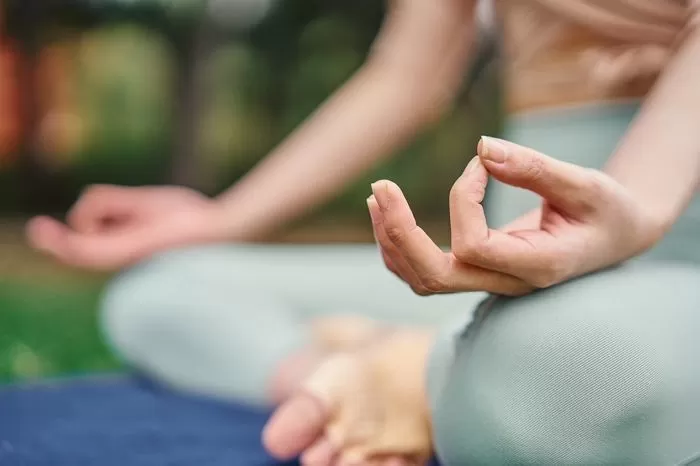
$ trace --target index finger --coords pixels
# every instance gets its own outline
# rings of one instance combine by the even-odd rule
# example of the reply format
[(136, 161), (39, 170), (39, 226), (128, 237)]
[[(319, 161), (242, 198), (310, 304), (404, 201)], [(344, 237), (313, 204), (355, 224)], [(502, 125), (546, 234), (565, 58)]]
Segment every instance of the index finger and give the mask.
[(133, 197), (130, 188), (108, 185), (95, 185), (87, 188), (67, 214), (67, 222), (75, 231), (83, 233), (94, 233), (99, 232), (105, 221), (121, 216), (127, 216), (134, 208), (137, 200)]
[(500, 139), (483, 137), (478, 146), (478, 154), (490, 174), (501, 182), (531, 191), (539, 195), (553, 205), (569, 214), (578, 215), (596, 208), (599, 196), (597, 180), (591, 169), (558, 160), (530, 148)]

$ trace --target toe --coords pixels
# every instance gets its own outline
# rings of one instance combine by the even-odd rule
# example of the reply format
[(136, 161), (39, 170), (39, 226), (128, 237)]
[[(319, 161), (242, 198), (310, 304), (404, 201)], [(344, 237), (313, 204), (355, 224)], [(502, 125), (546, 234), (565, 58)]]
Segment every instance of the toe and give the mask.
[(328, 411), (318, 398), (307, 393), (303, 392), (292, 397), (278, 408), (266, 426), (263, 433), (263, 443), (268, 452), (274, 457), (280, 460), (288, 460), (297, 456), (319, 439), (324, 430), (328, 416)]
[(308, 448), (303, 454), (301, 458), (301, 464), (304, 466), (331, 466), (334, 462), (338, 452), (337, 448), (325, 437), (323, 437)]

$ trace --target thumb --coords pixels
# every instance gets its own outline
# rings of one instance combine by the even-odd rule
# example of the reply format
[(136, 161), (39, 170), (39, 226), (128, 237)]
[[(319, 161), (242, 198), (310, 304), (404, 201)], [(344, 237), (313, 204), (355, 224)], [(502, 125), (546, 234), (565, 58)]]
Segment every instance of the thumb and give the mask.
[(79, 199), (67, 214), (67, 222), (76, 232), (85, 233), (96, 233), (103, 229), (108, 222), (118, 221), (133, 215), (135, 211), (143, 201), (142, 197), (137, 197), (137, 193), (133, 188), (129, 188), (109, 185), (95, 185), (86, 189)]
[(533, 149), (500, 139), (486, 137), (482, 137), (477, 148), (477, 152), (485, 167), (494, 178), (509, 185), (529, 190), (539, 195), (553, 205), (573, 214), (584, 212), (596, 207), (599, 196), (599, 187), (598, 178), (593, 170), (558, 160), (543, 154)]

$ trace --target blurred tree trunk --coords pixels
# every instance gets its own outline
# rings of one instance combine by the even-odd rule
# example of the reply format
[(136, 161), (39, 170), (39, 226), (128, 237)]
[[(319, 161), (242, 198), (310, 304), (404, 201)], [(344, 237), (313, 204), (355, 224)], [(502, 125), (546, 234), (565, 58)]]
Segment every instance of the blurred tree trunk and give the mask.
[(0, 3), (0, 168), (16, 159), (17, 145), (21, 136), (21, 128), (19, 104), (17, 93), (18, 85), (17, 74), (17, 51), (12, 42), (8, 40), (4, 32), (2, 5)]
[(203, 114), (205, 101), (205, 73), (208, 60), (220, 40), (216, 28), (204, 18), (195, 25), (191, 35), (180, 36), (175, 42), (176, 67), (175, 78), (175, 122), (172, 153), (172, 164), (171, 181), (176, 184), (207, 191), (215, 185), (215, 180), (210, 179), (203, 164), (204, 159), (197, 154), (200, 147), (200, 122)]
[(22, 0), (15, 3), (12, 15), (7, 21), (13, 26), (20, 51), (17, 66), (22, 127), (22, 138), (19, 148), (18, 173), (21, 183), (23, 208), (33, 211), (45, 207), (47, 199), (51, 199), (54, 192), (53, 180), (43, 169), (40, 159), (38, 139), (41, 116), (36, 90), (38, 62), (40, 54), (42, 41), (41, 32), (48, 18), (48, 13), (44, 0)]

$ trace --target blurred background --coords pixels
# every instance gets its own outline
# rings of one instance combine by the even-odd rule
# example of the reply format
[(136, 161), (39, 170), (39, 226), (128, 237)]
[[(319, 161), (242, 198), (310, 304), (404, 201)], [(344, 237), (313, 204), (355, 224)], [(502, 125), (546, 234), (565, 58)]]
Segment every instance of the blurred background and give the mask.
[[(61, 217), (87, 184), (186, 184), (213, 196), (240, 178), (361, 65), (382, 20), (384, 4), (377, 0), (0, 0), (0, 383), (66, 374), (116, 370), (119, 366), (100, 341), (96, 311), (100, 290), (108, 276), (63, 268), (29, 250), (23, 238), (23, 225), (32, 214), (45, 213)], [(416, 140), (397, 157), (373, 171), (324, 208), (280, 233), (273, 241), (298, 242), (372, 241), (365, 203), (371, 180), (388, 177), (402, 185), (422, 225), (439, 240), (447, 239), (447, 193), (473, 152), (479, 134), (496, 132), (500, 121), (497, 60), (493, 59), (493, 43), (483, 39), (473, 72), (465, 77), (464, 90), (452, 115)]]

